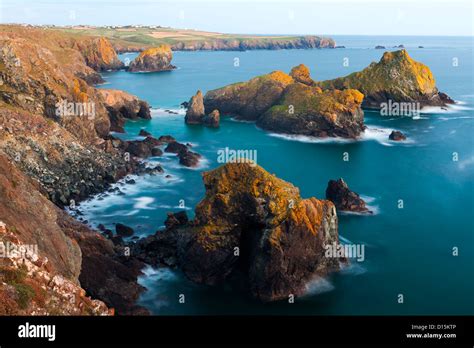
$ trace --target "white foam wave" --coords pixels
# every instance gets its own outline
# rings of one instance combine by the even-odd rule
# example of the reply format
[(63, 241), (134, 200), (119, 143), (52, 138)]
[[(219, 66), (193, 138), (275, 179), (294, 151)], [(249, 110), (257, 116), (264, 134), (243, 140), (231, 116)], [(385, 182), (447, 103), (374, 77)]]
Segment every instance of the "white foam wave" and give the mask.
[(449, 105), (445, 107), (437, 106), (427, 106), (422, 108), (420, 112), (422, 114), (449, 114), (458, 113), (462, 111), (472, 110), (472, 108), (471, 107), (463, 106), (467, 104), (466, 103), (461, 101), (456, 101), (456, 104), (449, 104)]
[(414, 142), (411, 138), (404, 141), (398, 142), (389, 140), (389, 136), (392, 131), (397, 129), (391, 128), (386, 128), (375, 126), (367, 126), (364, 132), (359, 138), (355, 139), (350, 139), (338, 137), (333, 137), (319, 138), (310, 136), (300, 135), (286, 134), (272, 133), (268, 133), (270, 136), (280, 138), (285, 140), (302, 142), (307, 143), (320, 143), (324, 144), (329, 143), (343, 144), (352, 143), (359, 141), (376, 141), (383, 145), (387, 146), (402, 145), (413, 144)]
[(363, 274), (367, 272), (367, 269), (364, 267), (358, 262), (350, 262), (346, 264), (342, 264), (341, 267), (340, 272), (347, 275), (354, 275), (354, 276)]
[(305, 286), (305, 291), (303, 297), (316, 295), (319, 294), (331, 291), (335, 288), (333, 284), (328, 280), (325, 278), (320, 277), (316, 277), (308, 282)]
[(134, 204), (133, 208), (137, 209), (141, 209), (152, 210), (153, 208), (149, 206), (149, 205), (155, 201), (155, 199), (151, 197), (148, 197), (144, 196), (146, 197), (143, 197), (135, 198), (134, 201), (138, 202)]
[(471, 157), (463, 161), (459, 162), (458, 166), (460, 170), (464, 170), (466, 167), (471, 166), (474, 164), (474, 156), (471, 156)]

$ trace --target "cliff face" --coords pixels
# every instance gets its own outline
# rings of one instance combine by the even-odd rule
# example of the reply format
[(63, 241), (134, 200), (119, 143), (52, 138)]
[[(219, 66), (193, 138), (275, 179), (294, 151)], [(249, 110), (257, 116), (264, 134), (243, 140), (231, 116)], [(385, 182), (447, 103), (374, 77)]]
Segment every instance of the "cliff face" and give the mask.
[[(81, 269), (81, 251), (77, 242), (67, 236), (57, 222), (63, 218), (64, 213), (57, 208), (40, 193), (37, 186), (14, 166), (5, 156), (0, 155), (0, 242), (2, 253), (0, 260), (0, 277), (4, 281), (0, 283), (0, 314), (108, 314), (108, 308), (101, 302), (87, 299), (84, 290), (80, 288), (78, 280)], [(18, 254), (3, 255), (9, 250), (17, 250), (30, 250), (24, 261)]]
[[(77, 200), (104, 189), (106, 185), (132, 170), (135, 163), (126, 161), (118, 146), (109, 139), (109, 131), (120, 123), (122, 117), (127, 117), (132, 114), (127, 112), (139, 106), (138, 114), (146, 118), (149, 113), (148, 105), (123, 92), (121, 98), (117, 98), (112, 109), (108, 103), (109, 98), (83, 80), (90, 79), (98, 74), (87, 65), (82, 53), (70, 47), (83, 47), (84, 42), (103, 44), (108, 47), (104, 42), (81, 37), (79, 42), (74, 42), (72, 38), (52, 31), (20, 27), (2, 26), (0, 60), (0, 149), (25, 172), (38, 180), (53, 202), (61, 206), (69, 203), (71, 199)], [(105, 58), (109, 55), (105, 53), (99, 57)], [(110, 56), (107, 62), (114, 62)]]
[[(108, 240), (72, 218), (53, 204), (41, 193), (38, 184), (27, 177), (12, 163), (0, 153), (0, 225), (6, 225), (8, 232), (0, 233), (0, 244), (12, 243), (18, 246), (33, 246), (36, 256), (30, 254), (23, 270), (21, 257), (0, 258), (0, 279), (3, 272), (24, 273), (21, 280), (14, 280), (5, 282), (11, 287), (0, 285), (0, 296), (7, 296), (11, 299), (3, 309), (8, 314), (106, 314), (113, 313), (102, 302), (89, 300), (86, 295), (100, 298), (109, 306), (115, 308), (119, 314), (144, 313), (141, 309), (135, 306), (135, 302), (143, 288), (136, 283), (141, 265), (123, 258), (123, 250), (118, 249)], [(18, 296), (15, 292), (15, 287), (27, 291), (32, 287), (34, 291), (28, 298), (28, 302), (16, 306)], [(35, 297), (44, 296), (43, 300)], [(77, 301), (70, 302), (71, 297)]]
[(154, 72), (172, 70), (177, 68), (171, 64), (172, 58), (172, 53), (171, 48), (167, 45), (160, 45), (162, 46), (147, 49), (141, 52), (130, 64), (127, 71), (134, 72)]
[(403, 49), (398, 51), (384, 53), (381, 59), (378, 63), (372, 63), (362, 71), (353, 73), (345, 77), (319, 82), (318, 85), (324, 89), (356, 89), (363, 93), (365, 97), (362, 105), (369, 108), (380, 108), (382, 103), (388, 102), (389, 99), (395, 102), (420, 102), (421, 106), (428, 105), (442, 106), (453, 102), (446, 94), (440, 93), (436, 87), (435, 80), (431, 71), (426, 65), (415, 61), (408, 55), (407, 51)]
[(186, 275), (193, 281), (211, 285), (224, 281), (232, 274), (240, 274), (248, 283), (250, 294), (263, 301), (271, 301), (284, 299), (291, 295), (300, 295), (305, 292), (307, 281), (339, 268), (339, 260), (324, 257), (324, 244), (337, 242), (338, 238), (336, 213), (334, 205), (330, 202), (314, 198), (302, 199), (297, 188), (290, 184), (273, 176), (260, 167), (249, 163), (242, 164), (227, 164), (202, 175), (206, 189), (205, 198), (197, 205), (195, 220), (189, 223), (181, 223), (174, 231), (170, 219), (167, 225), (172, 229), (164, 233), (175, 239), (178, 261)]
[[(24, 243), (16, 234), (16, 228), (12, 229), (0, 220), (0, 245), (4, 246), (2, 250), (9, 250), (11, 255), (0, 257), (0, 315), (114, 315), (114, 310), (108, 308), (102, 301), (94, 300), (87, 296), (85, 291), (75, 282), (52, 270), (50, 260), (36, 251), (33, 245)], [(16, 254), (12, 251), (26, 250), (28, 252)]]
[[(170, 46), (173, 51), (194, 51), (203, 50), (214, 51), (218, 50), (227, 51), (235, 51), (256, 50), (263, 49), (267, 50), (290, 49), (334, 48), (336, 45), (334, 39), (316, 36), (304, 36), (291, 38), (279, 37), (275, 37), (263, 38), (255, 37), (215, 38), (197, 39), (187, 38), (183, 41), (176, 37), (177, 42), (170, 43)], [(126, 40), (115, 40), (111, 38), (112, 44), (117, 52), (134, 52), (146, 50), (150, 46), (131, 41), (134, 39)]]
[(77, 48), (83, 56), (87, 65), (97, 71), (116, 70), (123, 68), (124, 64), (119, 59), (116, 52), (113, 47), (107, 39), (102, 37), (97, 38), (90, 38), (74, 41), (73, 48)]
[(356, 138), (364, 129), (363, 111), (360, 106), (364, 96), (358, 90), (334, 90), (322, 91), (310, 77), (309, 69), (301, 64), (291, 70), (290, 76), (280, 71), (254, 78), (246, 82), (234, 84), (206, 93), (204, 100), (206, 110), (216, 109), (225, 114), (235, 115), (240, 118), (250, 120), (256, 120), (258, 126), (264, 129), (287, 134), (298, 134), (319, 137), (339, 137)]
[[(0, 26), (0, 182), (0, 217), (17, 245), (37, 245), (39, 258), (49, 260), (38, 265), (28, 265), (27, 274), (19, 280), (3, 279), (8, 286), (0, 288), (0, 296), (10, 305), (0, 308), (0, 312), (26, 314), (112, 314), (102, 302), (89, 300), (85, 296), (84, 290), (90, 295), (98, 297), (121, 314), (145, 313), (134, 304), (143, 288), (136, 283), (141, 265), (125, 258), (123, 251), (108, 240), (74, 220), (57, 206), (69, 205), (91, 194), (104, 190), (108, 185), (137, 167), (137, 160), (125, 157), (122, 142), (109, 136), (112, 115), (108, 103), (112, 98), (114, 108), (125, 112), (137, 112), (137, 116), (149, 115), (148, 105), (125, 93), (118, 93), (121, 97), (111, 98), (88, 84), (97, 80), (98, 73), (87, 65), (82, 51), (85, 37), (77, 39), (56, 32), (33, 28), (10, 26)], [(91, 62), (114, 63), (113, 54), (90, 48)], [(12, 273), (25, 273), (14, 263), (0, 265)], [(44, 289), (46, 300), (30, 296), (32, 287), (38, 295)], [(72, 296), (80, 299), (76, 306), (63, 303)], [(26, 298), (29, 302), (18, 305), (17, 299)], [(100, 47), (107, 44), (102, 41), (91, 40)], [(100, 64), (94, 68), (105, 69), (105, 65)]]

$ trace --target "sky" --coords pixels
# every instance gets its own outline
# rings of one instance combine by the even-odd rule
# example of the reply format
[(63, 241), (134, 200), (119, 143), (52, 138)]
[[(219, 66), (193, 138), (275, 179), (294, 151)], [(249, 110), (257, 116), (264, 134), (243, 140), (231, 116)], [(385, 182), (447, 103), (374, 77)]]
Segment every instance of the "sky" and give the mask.
[(421, 35), (472, 36), (474, 32), (473, 0), (295, 0), (103, 0), (0, 0), (0, 23), (50, 24), (59, 25), (155, 25), (230, 33), (253, 34), (385, 35)]

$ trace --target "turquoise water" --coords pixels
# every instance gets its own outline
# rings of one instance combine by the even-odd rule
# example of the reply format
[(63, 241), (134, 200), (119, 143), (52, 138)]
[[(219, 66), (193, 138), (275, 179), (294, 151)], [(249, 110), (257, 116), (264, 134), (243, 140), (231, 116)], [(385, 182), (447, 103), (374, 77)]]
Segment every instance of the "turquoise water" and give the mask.
[[(179, 211), (182, 200), (190, 215), (204, 193), (200, 172), (217, 166), (217, 150), (226, 147), (237, 149), (257, 149), (257, 162), (267, 170), (299, 187), (303, 197), (323, 197), (329, 179), (343, 177), (352, 189), (367, 198), (376, 213), (372, 216), (339, 215), (339, 231), (343, 240), (365, 245), (365, 261), (353, 262), (349, 268), (313, 285), (309, 294), (292, 304), (284, 303), (262, 304), (251, 299), (229, 284), (215, 288), (197, 285), (187, 281), (179, 271), (147, 268), (140, 282), (149, 289), (139, 301), (155, 314), (329, 314), (333, 315), (396, 314), (474, 314), (474, 244), (473, 229), (474, 157), (473, 136), (474, 124), (473, 51), (472, 38), (392, 37), (335, 37), (338, 43), (347, 49), (232, 52), (176, 52), (173, 63), (180, 68), (169, 73), (133, 74), (122, 71), (103, 74), (108, 83), (100, 87), (123, 89), (146, 100), (155, 108), (152, 120), (128, 121), (124, 138), (133, 138), (142, 127), (156, 135), (171, 134), (182, 142), (189, 142), (206, 158), (198, 169), (180, 167), (174, 155), (149, 160), (161, 163), (171, 177), (157, 176), (138, 177), (133, 185), (117, 184), (124, 194), (103, 194), (83, 203), (81, 207), (88, 220), (94, 224), (102, 223), (111, 228), (117, 221), (134, 227), (138, 236), (148, 235), (161, 227), (168, 211)], [(254, 124), (238, 122), (224, 117), (219, 130), (185, 125), (182, 115), (167, 114), (163, 109), (178, 109), (181, 102), (187, 100), (199, 89), (205, 91), (278, 69), (288, 71), (293, 66), (303, 63), (310, 67), (313, 78), (320, 80), (344, 75), (361, 69), (381, 57), (383, 50), (372, 49), (379, 44), (388, 46), (404, 44), (413, 58), (428, 65), (436, 77), (438, 87), (461, 103), (448, 110), (431, 109), (419, 119), (382, 117), (376, 112), (365, 112), (368, 129), (362, 140), (355, 142), (331, 141), (315, 141), (305, 138), (289, 139), (260, 130)], [(405, 143), (392, 143), (386, 139), (393, 128), (407, 134), (410, 140)], [(186, 304), (178, 303), (178, 294), (186, 294)], [(404, 295), (404, 304), (397, 303), (399, 293)], [(343, 152), (349, 152), (349, 162), (343, 161)], [(453, 247), (459, 248), (459, 256), (452, 256)], [(343, 58), (349, 58), (349, 67), (343, 66)], [(397, 208), (400, 198), (404, 203), (403, 209)], [(240, 66), (234, 67), (235, 58), (239, 58)], [(458, 153), (458, 161), (453, 161), (453, 152)], [(458, 66), (452, 66), (453, 58), (457, 58)]]

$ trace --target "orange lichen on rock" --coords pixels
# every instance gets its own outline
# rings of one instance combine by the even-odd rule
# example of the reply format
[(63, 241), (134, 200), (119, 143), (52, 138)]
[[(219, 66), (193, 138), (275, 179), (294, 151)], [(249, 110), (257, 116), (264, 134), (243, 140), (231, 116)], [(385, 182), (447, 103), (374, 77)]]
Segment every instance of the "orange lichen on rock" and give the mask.
[(334, 206), (331, 202), (314, 198), (304, 199), (300, 197), (298, 188), (276, 177), (257, 165), (248, 163), (229, 163), (214, 170), (202, 174), (207, 192), (204, 199), (197, 205), (195, 219), (188, 225), (178, 229), (177, 247), (183, 270), (188, 277), (194, 281), (212, 285), (222, 281), (237, 268), (247, 276), (251, 293), (263, 301), (271, 301), (286, 298), (288, 293), (301, 294), (304, 290), (305, 282), (316, 274), (322, 274), (338, 268), (338, 260), (324, 258), (324, 245), (338, 242), (337, 217)]
[(291, 69), (290, 75), (295, 81), (311, 86), (315, 84), (315, 81), (311, 78), (309, 69), (306, 65), (302, 64), (299, 65)]
[(369, 107), (380, 108), (382, 103), (386, 102), (390, 99), (394, 102), (419, 102), (423, 105), (443, 105), (454, 102), (449, 97), (438, 91), (433, 75), (429, 67), (412, 59), (404, 48), (403, 50), (391, 52), (385, 52), (379, 62), (370, 64), (367, 68), (344, 77), (326, 81), (318, 82), (318, 85), (324, 89), (357, 89), (365, 95), (363, 106)]

